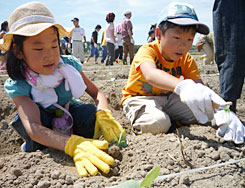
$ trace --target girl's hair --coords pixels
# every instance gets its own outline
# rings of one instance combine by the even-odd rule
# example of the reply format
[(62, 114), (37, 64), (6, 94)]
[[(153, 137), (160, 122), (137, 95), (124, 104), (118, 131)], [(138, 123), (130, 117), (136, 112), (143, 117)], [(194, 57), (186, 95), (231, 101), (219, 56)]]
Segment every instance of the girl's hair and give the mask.
[(3, 31), (7, 32), (8, 23), (9, 22), (5, 21), (1, 23), (1, 31)]
[[(11, 45), (11, 46), (7, 53), (7, 61), (6, 66), (7, 72), (10, 78), (14, 80), (24, 80), (25, 78), (25, 61), (22, 59), (17, 58), (14, 52), (18, 51), (18, 53), (23, 53), (24, 55), (23, 49), (23, 45), (24, 41), (28, 38), (25, 36), (13, 35), (13, 39)], [(58, 40), (58, 46), (60, 46), (59, 34), (58, 30), (54, 25), (53, 27), (55, 31), (56, 31)]]
[(165, 21), (161, 23), (160, 22), (159, 26), (158, 26), (161, 31), (162, 35), (166, 32), (166, 30), (170, 29), (171, 28), (178, 27), (176, 26), (180, 27), (183, 31), (189, 31), (190, 29), (194, 29), (192, 30), (196, 31), (196, 25), (178, 25), (171, 22)]
[(106, 17), (106, 21), (109, 23), (113, 22), (115, 17), (115, 14), (111, 12), (112, 13), (108, 13)]

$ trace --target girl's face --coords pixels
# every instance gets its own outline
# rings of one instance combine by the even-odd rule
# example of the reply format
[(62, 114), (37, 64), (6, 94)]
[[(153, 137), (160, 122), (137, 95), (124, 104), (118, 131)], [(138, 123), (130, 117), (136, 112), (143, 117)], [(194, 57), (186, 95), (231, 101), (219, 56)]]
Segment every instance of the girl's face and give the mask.
[(56, 68), (59, 61), (60, 55), (57, 34), (56, 30), (54, 28), (50, 27), (39, 34), (35, 36), (29, 37), (27, 37), (23, 44), (23, 58), (31, 70), (37, 73), (47, 75), (52, 74), (55, 69)]
[(159, 28), (156, 28), (156, 37), (157, 35), (159, 42), (160, 40), (160, 52), (163, 57), (168, 61), (176, 61), (178, 60), (189, 51), (192, 45), (195, 34), (195, 31), (192, 29), (185, 31), (179, 27), (173, 27), (175, 28), (170, 28), (166, 30), (164, 34), (162, 35)]

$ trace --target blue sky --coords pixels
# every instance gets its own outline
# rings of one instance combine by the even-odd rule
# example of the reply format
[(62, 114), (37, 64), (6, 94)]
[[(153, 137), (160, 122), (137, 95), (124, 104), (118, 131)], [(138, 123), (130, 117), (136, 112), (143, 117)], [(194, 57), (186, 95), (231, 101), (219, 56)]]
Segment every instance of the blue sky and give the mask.
[[(80, 20), (80, 26), (84, 28), (86, 34), (87, 40), (90, 40), (91, 34), (97, 24), (100, 24), (103, 29), (106, 25), (105, 17), (108, 12), (114, 12), (116, 16), (114, 24), (116, 25), (122, 21), (123, 17), (123, 13), (126, 9), (132, 11), (132, 16), (131, 20), (133, 24), (134, 37), (136, 44), (143, 44), (146, 42), (149, 29), (150, 25), (158, 21), (158, 18), (163, 11), (173, 0), (148, 0), (150, 1), (142, 0), (74, 0), (39, 0), (47, 6), (54, 16), (57, 23), (58, 23), (68, 28), (74, 27), (70, 20), (74, 17), (78, 17)], [(210, 27), (210, 30), (212, 30), (212, 16), (213, 0), (176, 0), (179, 2), (183, 2), (191, 4), (194, 8), (198, 16), (199, 20), (206, 24)], [(26, 0), (0, 0), (0, 5), (1, 9), (0, 14), (0, 22), (7, 20), (12, 11), (19, 6), (30, 1)], [(101, 31), (99, 37), (99, 42), (101, 37)], [(197, 34), (194, 44), (198, 36)]]

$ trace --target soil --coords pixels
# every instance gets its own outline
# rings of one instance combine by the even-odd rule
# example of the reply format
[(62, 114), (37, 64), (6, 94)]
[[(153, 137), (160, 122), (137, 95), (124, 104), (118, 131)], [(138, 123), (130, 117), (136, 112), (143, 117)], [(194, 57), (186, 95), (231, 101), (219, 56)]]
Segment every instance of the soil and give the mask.
[[(83, 70), (88, 77), (106, 94), (113, 115), (121, 124), (126, 130), (129, 145), (125, 148), (119, 148), (114, 145), (109, 148), (107, 152), (115, 158), (115, 163), (108, 175), (100, 173), (94, 177), (81, 177), (77, 174), (72, 158), (64, 154), (64, 152), (51, 149), (40, 150), (30, 153), (25, 153), (20, 151), (20, 147), (23, 142), (22, 138), (13, 131), (9, 126), (16, 113), (16, 108), (12, 101), (4, 91), (3, 84), (7, 77), (6, 72), (2, 71), (0, 74), (0, 118), (1, 122), (0, 127), (0, 188), (18, 187), (22, 188), (73, 187), (81, 188), (85, 187), (96, 188), (108, 187), (117, 185), (128, 180), (142, 180), (150, 170), (157, 166), (161, 166), (160, 175), (164, 175), (181, 172), (193, 168), (206, 167), (238, 159), (245, 157), (245, 148), (244, 144), (238, 145), (217, 138), (215, 135), (217, 127), (211, 124), (206, 126), (196, 125), (181, 127), (178, 130), (184, 146), (184, 154), (187, 162), (184, 161), (181, 153), (178, 136), (176, 130), (172, 133), (155, 135), (147, 134), (133, 137), (130, 133), (130, 123), (124, 116), (121, 105), (121, 89), (126, 84), (129, 71), (130, 65), (115, 64), (111, 66), (98, 65), (91, 61), (83, 66)], [(212, 187), (245, 187), (245, 162), (241, 162), (196, 172), (158, 180), (152, 183), (152, 187), (189, 187), (193, 188)], [(219, 78), (216, 65), (210, 65), (202, 66), (201, 61), (197, 55), (196, 58), (203, 82), (219, 94)], [(238, 100), (237, 113), (241, 120), (245, 120), (245, 104), (244, 86), (241, 98)], [(93, 103), (93, 100), (86, 94), (80, 98), (85, 103)]]

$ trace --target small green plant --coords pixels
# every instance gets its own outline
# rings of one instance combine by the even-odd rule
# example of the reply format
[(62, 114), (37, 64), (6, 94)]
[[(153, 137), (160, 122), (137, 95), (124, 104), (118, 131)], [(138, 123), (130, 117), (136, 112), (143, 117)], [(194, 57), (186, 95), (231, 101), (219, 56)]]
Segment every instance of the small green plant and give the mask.
[(116, 143), (119, 147), (127, 147), (128, 145), (128, 141), (124, 133), (125, 133), (125, 130), (122, 130), (119, 137), (118, 141), (117, 141), (114, 139), (112, 139), (112, 143)]
[(120, 147), (127, 147), (128, 145), (128, 141), (124, 133), (125, 133), (125, 130), (123, 130), (122, 132), (121, 130), (120, 136), (118, 140), (117, 145)]
[(150, 188), (152, 183), (158, 176), (160, 172), (160, 166), (156, 167), (149, 172), (143, 180), (142, 182), (137, 181), (133, 180), (130, 180), (118, 185), (113, 187), (114, 188), (137, 188), (146, 187)]

